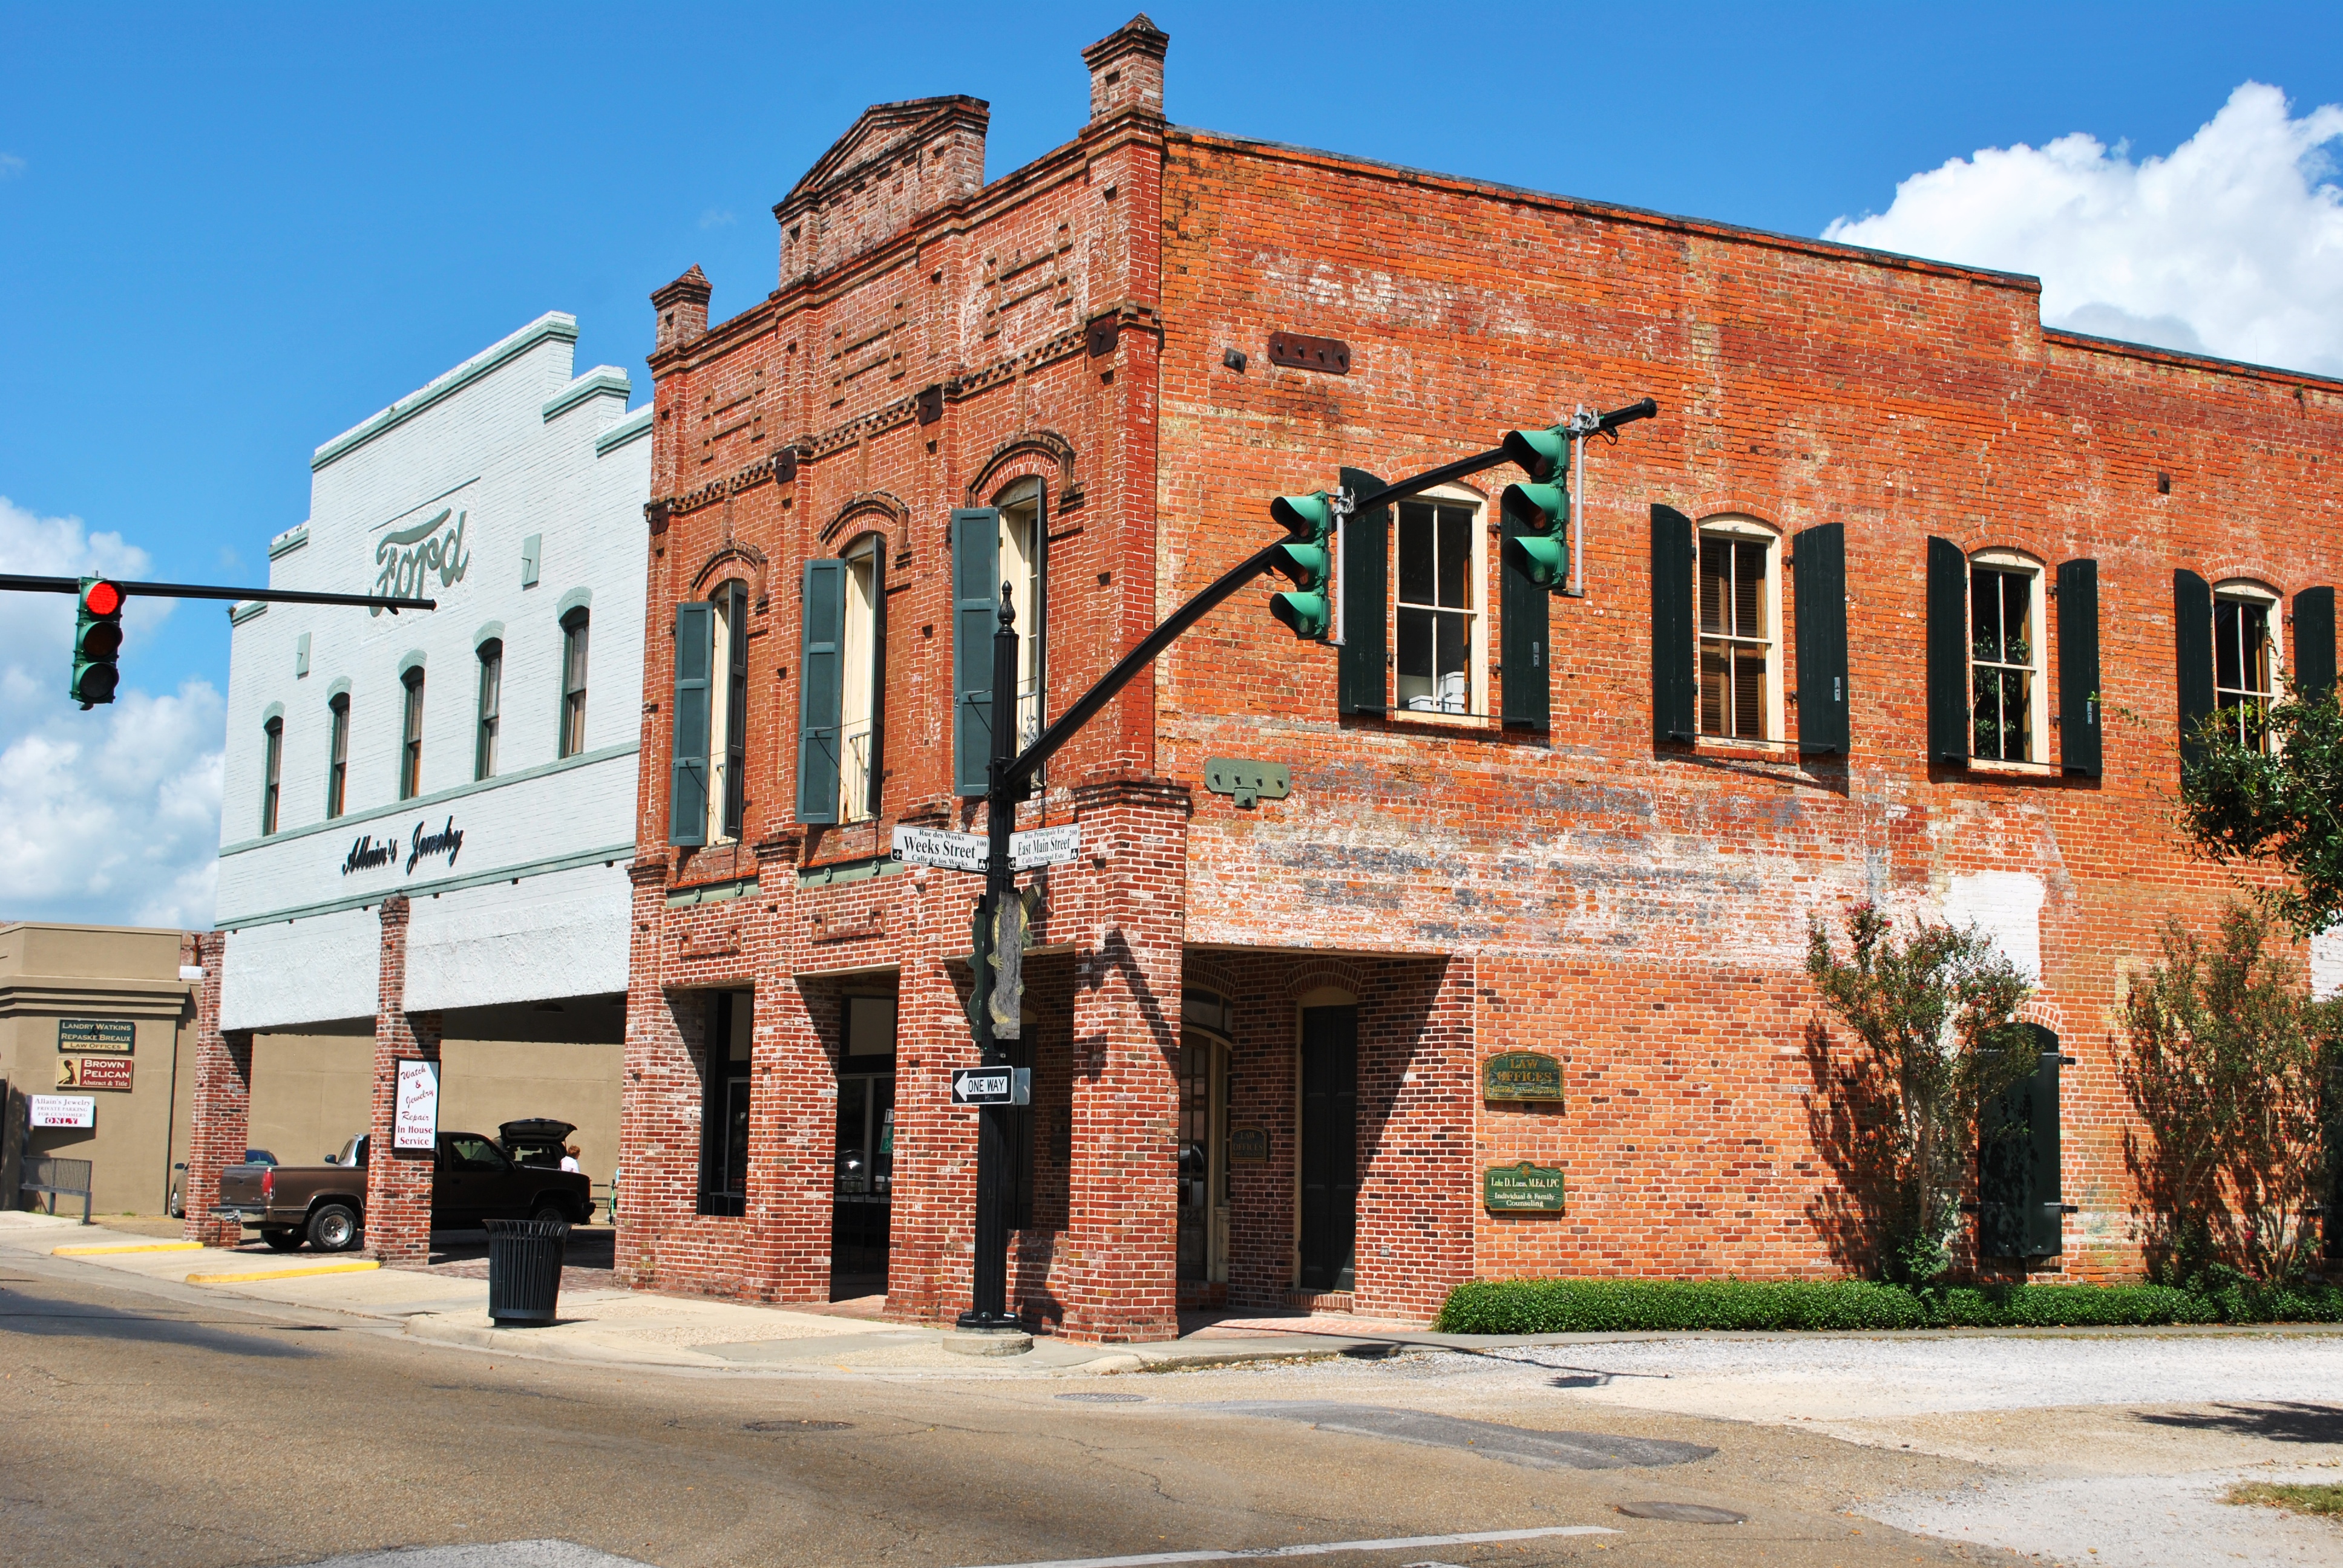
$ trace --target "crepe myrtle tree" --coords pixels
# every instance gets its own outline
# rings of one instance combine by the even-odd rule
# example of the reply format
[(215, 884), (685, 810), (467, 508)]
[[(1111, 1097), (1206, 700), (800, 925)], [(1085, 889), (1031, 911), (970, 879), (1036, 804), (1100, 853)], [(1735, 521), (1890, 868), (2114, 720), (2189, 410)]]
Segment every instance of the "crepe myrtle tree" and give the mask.
[(2032, 988), (1981, 930), (1919, 922), (1900, 940), (1888, 915), (1868, 901), (1851, 908), (1844, 920), (1849, 951), (1842, 958), (1821, 918), (1810, 917), (1806, 970), (1830, 1009), (1846, 1023), (1875, 1088), (1872, 1100), (1884, 1121), (1871, 1147), (1877, 1168), (1865, 1174), (1885, 1190), (1877, 1269), (1889, 1281), (1923, 1283), (1947, 1271), (1965, 1180), (1975, 1165), (1980, 1106), (2035, 1069), (2036, 1054), (2030, 1031), (2014, 1017)]
[(2203, 856), (2226, 866), (2267, 865), (2285, 872), (2288, 884), (2265, 890), (2257, 896), (2268, 910), (2306, 938), (2343, 919), (2343, 684), (2330, 684), (2315, 695), (2281, 699), (2261, 715), (2259, 744), (2250, 744), (2223, 715), (2207, 715), (2183, 759), (2180, 823), (2193, 847)]

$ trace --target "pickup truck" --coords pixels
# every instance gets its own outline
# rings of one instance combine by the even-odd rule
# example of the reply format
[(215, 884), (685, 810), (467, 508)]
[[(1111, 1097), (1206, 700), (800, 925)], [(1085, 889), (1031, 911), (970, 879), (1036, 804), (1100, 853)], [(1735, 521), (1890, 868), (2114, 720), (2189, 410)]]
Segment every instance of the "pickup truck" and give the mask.
[[(220, 1203), (213, 1214), (258, 1227), (263, 1241), (273, 1250), (291, 1251), (307, 1242), (319, 1251), (350, 1251), (363, 1241), (367, 1138), (352, 1137), (340, 1157), (315, 1166), (237, 1164), (222, 1171)], [(471, 1228), (490, 1218), (558, 1220), (577, 1223), (589, 1218), (592, 1208), (590, 1180), (583, 1174), (515, 1164), (490, 1138), (466, 1131), (438, 1133), (431, 1187), (433, 1229)]]

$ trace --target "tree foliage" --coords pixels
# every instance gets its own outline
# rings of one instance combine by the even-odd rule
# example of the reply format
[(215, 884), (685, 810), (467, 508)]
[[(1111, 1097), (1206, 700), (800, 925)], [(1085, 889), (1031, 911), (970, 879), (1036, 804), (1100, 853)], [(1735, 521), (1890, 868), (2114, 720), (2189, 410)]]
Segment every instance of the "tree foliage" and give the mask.
[(1810, 920), (1807, 971), (1825, 1000), (1873, 1057), (1886, 1085), (1880, 1112), (1887, 1121), (1875, 1144), (1891, 1201), (1879, 1269), (1890, 1280), (1924, 1282), (1943, 1273), (1952, 1261), (1947, 1242), (1958, 1221), (1960, 1194), (1975, 1159), (1979, 1108), (2036, 1066), (2031, 1034), (2014, 1017), (2031, 988), (1980, 930), (1923, 923), (1899, 941), (1888, 916), (1866, 901), (1849, 911), (1845, 923), (1850, 952), (1842, 960), (1821, 920)]
[(2233, 1270), (2266, 1284), (2291, 1282), (2302, 1275), (2319, 1235), (2312, 1211), (2327, 1188), (2327, 1120), (2334, 1111), (2326, 1089), (2343, 1009), (2312, 1000), (2284, 950), (2273, 950), (2271, 918), (2251, 905), (2232, 905), (2208, 944), (2173, 921), (2163, 935), (2161, 961), (2131, 977), (2122, 1012), (2127, 1038), (2121, 1075), (2147, 1135), (2127, 1134), (2127, 1155), (2147, 1211), (2149, 1265), (2159, 1280), (2178, 1283), (2217, 1282), (2217, 1271)]
[(2209, 718), (2198, 735), (2195, 757), (2183, 768), (2181, 823), (2198, 851), (2223, 864), (2270, 863), (2284, 871), (2292, 884), (2264, 895), (2268, 906), (2305, 937), (2343, 918), (2343, 704), (2335, 687), (2310, 697), (2278, 702), (2266, 717), (2269, 748), (2248, 745)]

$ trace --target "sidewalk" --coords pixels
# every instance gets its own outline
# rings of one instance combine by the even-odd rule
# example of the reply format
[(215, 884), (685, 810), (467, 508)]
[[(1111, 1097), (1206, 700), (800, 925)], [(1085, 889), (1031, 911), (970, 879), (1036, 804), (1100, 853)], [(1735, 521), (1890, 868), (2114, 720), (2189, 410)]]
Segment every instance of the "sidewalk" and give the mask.
[(19, 1212), (0, 1212), (0, 1248), (58, 1256), (59, 1261), (176, 1285), (192, 1283), (189, 1275), (256, 1275), (199, 1286), (219, 1294), (394, 1322), (411, 1338), (502, 1354), (611, 1364), (722, 1371), (906, 1373), (985, 1377), (1102, 1374), (1332, 1356), (1380, 1359), (1413, 1343), (1440, 1344), (1450, 1341), (1404, 1325), (1323, 1317), (1202, 1319), (1181, 1339), (1157, 1343), (1102, 1346), (1035, 1337), (1031, 1351), (1016, 1356), (973, 1356), (946, 1349), (944, 1329), (878, 1320), (864, 1302), (822, 1307), (778, 1307), (614, 1288), (603, 1270), (566, 1269), (557, 1323), (543, 1328), (498, 1328), (489, 1322), (485, 1263), (468, 1258), (423, 1270), (367, 1268), (357, 1254), (277, 1253), (255, 1244), (232, 1250), (188, 1248), (166, 1236)]

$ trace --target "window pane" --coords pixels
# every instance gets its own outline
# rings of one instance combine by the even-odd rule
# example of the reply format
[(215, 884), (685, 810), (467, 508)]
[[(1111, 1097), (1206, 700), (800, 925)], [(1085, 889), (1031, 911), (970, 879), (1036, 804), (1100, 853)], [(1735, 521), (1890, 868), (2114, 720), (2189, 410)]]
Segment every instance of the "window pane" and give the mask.
[(1470, 578), (1472, 512), (1460, 508), (1443, 508), (1438, 510), (1439, 545), (1439, 603), (1443, 607), (1465, 610), (1472, 608)]
[(1981, 758), (1998, 759), (1999, 729), (1998, 686), (1991, 670), (1980, 668), (1974, 672), (1972, 716), (1973, 731), (1972, 753)]
[(836, 1141), (836, 1191), (845, 1195), (862, 1195), (870, 1192), (871, 1152), (869, 1143), (868, 1114), (870, 1078), (844, 1078), (839, 1081), (839, 1106)]
[(1437, 698), (1439, 712), (1465, 714), (1471, 710), (1470, 676), (1467, 667), (1470, 647), (1469, 617), (1444, 613), (1435, 618), (1435, 661), (1438, 676)]
[(2240, 655), (2240, 632), (2241, 607), (2235, 601), (2217, 599), (2215, 605), (2215, 647), (2217, 687), (2235, 690), (2242, 687), (2242, 662)]
[(1700, 544), (1700, 630), (1719, 635), (1730, 633), (1725, 618), (1731, 600), (1731, 542), (1724, 538), (1704, 536)]
[(1761, 595), (1765, 579), (1765, 546), (1756, 541), (1741, 541), (1735, 545), (1735, 635), (1754, 638), (1766, 635), (1761, 606)]
[(1980, 568), (1973, 570), (1972, 626), (1973, 658), (1979, 661), (2000, 662), (2003, 657), (2000, 616), (1999, 573)]
[(1999, 574), (2002, 594), (2001, 618), (2005, 663), (2026, 665), (2033, 663), (2030, 638), (2032, 573), (2009, 572)]
[(1736, 649), (1735, 656), (1734, 706), (1735, 719), (1734, 735), (1738, 738), (1760, 739), (1765, 733), (1765, 721), (1761, 705), (1766, 660), (1764, 651), (1745, 647)]
[(2240, 606), (2240, 660), (2245, 677), (2243, 689), (2256, 692), (2269, 691), (2268, 645), (2268, 611), (2259, 605)]
[(1397, 616), (1396, 691), (1402, 709), (1426, 710), (1433, 705), (1434, 691), (1432, 611), (1401, 608)]
[(1722, 643), (1704, 643), (1701, 648), (1700, 733), (1721, 736), (1725, 733), (1725, 715), (1730, 709), (1730, 661), (1726, 645)]
[(1435, 603), (1434, 509), (1426, 504), (1403, 503), (1399, 509), (1399, 575), (1398, 599), (1403, 603), (1430, 605)]

